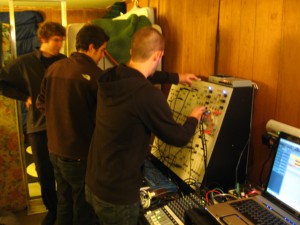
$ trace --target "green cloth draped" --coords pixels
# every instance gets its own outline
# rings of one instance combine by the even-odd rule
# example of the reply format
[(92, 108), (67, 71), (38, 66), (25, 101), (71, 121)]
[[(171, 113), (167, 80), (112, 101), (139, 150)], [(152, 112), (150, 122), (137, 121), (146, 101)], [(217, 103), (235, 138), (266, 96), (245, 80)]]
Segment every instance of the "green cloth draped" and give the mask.
[(133, 14), (126, 20), (115, 20), (103, 18), (92, 20), (92, 24), (100, 26), (110, 38), (107, 44), (107, 48), (106, 49), (116, 61), (120, 63), (127, 63), (130, 57), (130, 52), (131, 40), (134, 33), (138, 30), (143, 27), (152, 25), (149, 19), (145, 16), (138, 16)]

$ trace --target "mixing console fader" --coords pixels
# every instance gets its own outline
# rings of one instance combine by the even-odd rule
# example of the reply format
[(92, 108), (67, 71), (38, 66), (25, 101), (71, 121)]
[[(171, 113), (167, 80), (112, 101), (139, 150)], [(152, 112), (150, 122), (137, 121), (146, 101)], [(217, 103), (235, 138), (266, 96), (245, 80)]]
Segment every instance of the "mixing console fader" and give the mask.
[(203, 207), (201, 200), (199, 197), (192, 193), (190, 194), (182, 197), (175, 200), (171, 201), (166, 205), (156, 209), (147, 211), (144, 215), (144, 216), (149, 224), (157, 225), (161, 224), (162, 225), (184, 225), (184, 215), (186, 211), (195, 208)]

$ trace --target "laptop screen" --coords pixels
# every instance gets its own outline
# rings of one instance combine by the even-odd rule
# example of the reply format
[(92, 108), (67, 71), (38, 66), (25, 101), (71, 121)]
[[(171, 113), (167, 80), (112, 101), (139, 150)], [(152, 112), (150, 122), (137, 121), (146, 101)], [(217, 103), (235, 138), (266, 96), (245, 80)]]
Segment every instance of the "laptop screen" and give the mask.
[(277, 149), (266, 190), (266, 193), (271, 196), (278, 200), (295, 213), (300, 213), (300, 193), (299, 189), (300, 185), (300, 139), (284, 133), (279, 134), (279, 141)]

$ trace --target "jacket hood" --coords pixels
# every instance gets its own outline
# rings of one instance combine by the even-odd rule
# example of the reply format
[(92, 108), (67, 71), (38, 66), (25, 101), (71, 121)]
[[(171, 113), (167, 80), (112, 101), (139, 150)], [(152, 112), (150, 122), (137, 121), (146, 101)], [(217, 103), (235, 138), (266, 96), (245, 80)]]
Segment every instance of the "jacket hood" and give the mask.
[(131, 98), (135, 94), (137, 90), (143, 88), (151, 83), (138, 71), (125, 65), (119, 65), (119, 66), (111, 68), (106, 71), (100, 76), (98, 80), (99, 88), (99, 93), (102, 99), (104, 104), (111, 105), (118, 104), (126, 99)]

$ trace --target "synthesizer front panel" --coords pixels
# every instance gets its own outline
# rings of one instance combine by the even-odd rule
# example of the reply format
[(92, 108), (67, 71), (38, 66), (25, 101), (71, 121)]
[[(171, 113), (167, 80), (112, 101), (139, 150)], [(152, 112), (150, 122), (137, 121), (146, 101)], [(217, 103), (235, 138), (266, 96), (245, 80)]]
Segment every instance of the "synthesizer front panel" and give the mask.
[[(197, 127), (194, 135), (186, 146), (181, 148), (168, 145), (156, 137), (151, 148), (151, 154), (174, 173), (183, 181), (188, 184), (193, 188), (202, 184), (204, 178), (209, 181), (218, 183), (223, 186), (233, 186), (236, 179), (235, 171), (240, 165), (240, 160), (241, 156), (245, 157), (245, 148), (247, 148), (250, 130), (252, 107), (252, 87), (239, 87), (237, 88), (204, 81), (199, 81), (194, 83), (191, 87), (179, 84), (171, 87), (168, 98), (168, 102), (173, 112), (173, 116), (176, 122), (183, 124), (195, 106), (202, 105), (206, 107), (206, 111), (203, 115), (200, 122)], [(226, 179), (223, 176), (232, 177)]]

